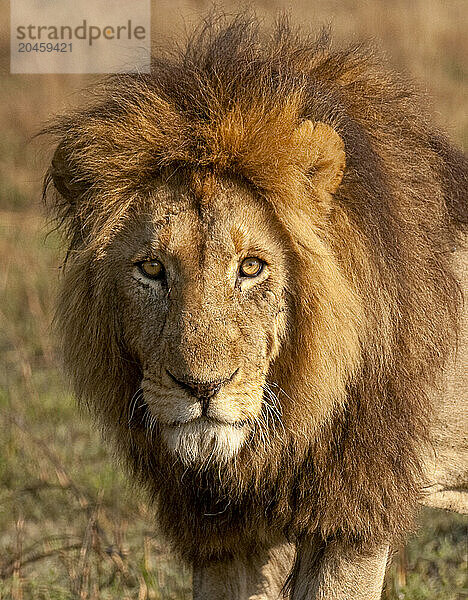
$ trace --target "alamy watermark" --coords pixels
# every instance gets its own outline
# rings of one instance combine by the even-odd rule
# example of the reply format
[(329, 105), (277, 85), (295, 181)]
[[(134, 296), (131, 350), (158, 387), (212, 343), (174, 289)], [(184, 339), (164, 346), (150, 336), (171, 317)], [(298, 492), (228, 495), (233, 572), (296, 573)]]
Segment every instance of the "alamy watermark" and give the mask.
[(150, 67), (150, 29), (151, 25), (149, 0), (50, 0), (11, 0), (11, 73), (100, 73), (123, 72), (148, 72)]

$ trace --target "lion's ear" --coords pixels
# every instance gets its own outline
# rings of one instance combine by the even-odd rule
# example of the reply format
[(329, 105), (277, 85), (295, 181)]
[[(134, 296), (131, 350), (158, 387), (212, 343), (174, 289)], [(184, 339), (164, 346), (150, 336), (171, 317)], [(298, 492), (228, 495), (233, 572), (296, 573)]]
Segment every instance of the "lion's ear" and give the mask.
[(59, 144), (53, 156), (48, 173), (53, 184), (58, 193), (65, 199), (73, 203), (83, 191), (83, 186), (78, 184), (69, 160), (61, 144)]
[(341, 182), (345, 167), (345, 149), (343, 140), (339, 135), (330, 125), (320, 122), (315, 123), (310, 120), (305, 120), (295, 131), (294, 135), (300, 166), (310, 175), (317, 186), (330, 193), (334, 193)]
[[(43, 199), (48, 215), (56, 222), (58, 227), (69, 241), (69, 250), (74, 247), (85, 239), (88, 227), (86, 223), (86, 204), (85, 195), (90, 186), (80, 172), (74, 165), (69, 153), (61, 142), (55, 151), (44, 179), (43, 192)], [(56, 193), (48, 193), (53, 189)]]

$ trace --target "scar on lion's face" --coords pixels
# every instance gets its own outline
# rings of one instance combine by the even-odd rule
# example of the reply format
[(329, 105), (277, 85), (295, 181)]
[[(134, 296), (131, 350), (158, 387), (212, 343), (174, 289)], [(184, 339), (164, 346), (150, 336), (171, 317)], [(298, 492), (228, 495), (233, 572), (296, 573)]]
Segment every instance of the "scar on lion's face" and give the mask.
[(126, 340), (142, 366), (141, 386), (145, 400), (168, 445), (188, 462), (206, 459), (207, 453), (218, 452), (218, 459), (230, 458), (247, 438), (255, 423), (262, 419), (263, 401), (270, 363), (276, 357), (285, 331), (287, 266), (284, 248), (265, 202), (233, 183), (218, 182), (208, 198), (199, 198), (192, 185), (184, 191), (164, 185), (155, 193), (150, 210), (129, 222), (110, 250), (109, 259), (120, 261), (120, 286), (128, 319)]

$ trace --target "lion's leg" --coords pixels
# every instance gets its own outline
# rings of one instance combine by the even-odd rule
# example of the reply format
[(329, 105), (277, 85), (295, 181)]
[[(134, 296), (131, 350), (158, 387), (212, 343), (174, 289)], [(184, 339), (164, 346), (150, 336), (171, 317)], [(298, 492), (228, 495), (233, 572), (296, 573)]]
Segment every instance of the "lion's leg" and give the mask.
[(194, 569), (193, 576), (193, 600), (277, 600), (282, 597), (282, 588), (293, 564), (295, 550), (293, 545), (285, 544), (270, 549), (251, 557), (247, 560), (234, 559), (226, 562), (215, 563), (204, 568)]
[(298, 556), (293, 575), (292, 584), (291, 600), (380, 600), (388, 554), (388, 546), (368, 554), (360, 553), (346, 549), (336, 542), (330, 543), (326, 547), (319, 548), (313, 541), (305, 541), (298, 549)]

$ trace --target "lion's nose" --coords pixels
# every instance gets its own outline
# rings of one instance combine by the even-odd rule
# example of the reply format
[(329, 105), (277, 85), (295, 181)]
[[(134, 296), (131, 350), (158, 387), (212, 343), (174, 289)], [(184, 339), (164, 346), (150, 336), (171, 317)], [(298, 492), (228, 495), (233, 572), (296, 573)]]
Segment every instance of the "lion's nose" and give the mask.
[(181, 387), (186, 390), (202, 402), (205, 403), (213, 397), (221, 388), (224, 385), (231, 381), (237, 371), (235, 371), (228, 379), (207, 382), (197, 381), (186, 379), (176, 378), (168, 369), (167, 372), (171, 379)]

